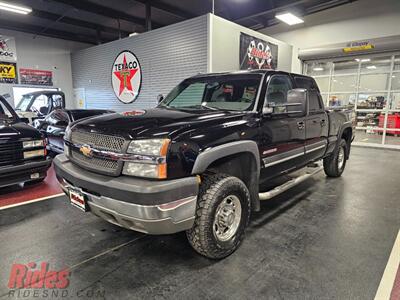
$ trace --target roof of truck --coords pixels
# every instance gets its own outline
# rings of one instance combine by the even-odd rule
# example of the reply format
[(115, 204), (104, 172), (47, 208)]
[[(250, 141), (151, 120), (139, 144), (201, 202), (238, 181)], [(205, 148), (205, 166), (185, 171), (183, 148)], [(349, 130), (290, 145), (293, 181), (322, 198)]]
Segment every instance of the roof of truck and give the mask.
[(277, 73), (290, 74), (298, 76), (307, 77), (309, 77), (301, 74), (291, 73), (284, 71), (275, 70), (271, 69), (264, 69), (258, 70), (260, 69), (256, 69), (252, 70), (244, 70), (228, 72), (205, 73), (200, 73), (192, 77), (192, 78), (201, 77), (215, 76), (232, 75), (258, 74), (263, 75), (269, 73)]

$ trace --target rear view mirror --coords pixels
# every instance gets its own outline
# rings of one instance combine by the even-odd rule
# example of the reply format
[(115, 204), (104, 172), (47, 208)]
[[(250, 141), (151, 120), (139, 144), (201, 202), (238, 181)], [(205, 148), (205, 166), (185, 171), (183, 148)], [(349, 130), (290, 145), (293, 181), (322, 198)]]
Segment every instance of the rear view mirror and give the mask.
[(307, 90), (305, 89), (293, 89), (288, 91), (287, 96), (287, 113), (293, 115), (297, 115), (302, 116), (306, 114), (307, 106)]

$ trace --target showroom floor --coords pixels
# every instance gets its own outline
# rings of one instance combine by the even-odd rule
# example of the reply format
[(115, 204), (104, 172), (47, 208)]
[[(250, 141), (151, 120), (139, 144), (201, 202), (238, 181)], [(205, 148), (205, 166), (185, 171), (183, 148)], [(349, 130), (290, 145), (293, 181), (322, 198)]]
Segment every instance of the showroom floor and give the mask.
[(243, 244), (237, 252), (222, 261), (212, 261), (197, 255), (186, 242), (184, 234), (165, 236), (149, 236), (129, 231), (107, 223), (90, 214), (85, 214), (68, 204), (65, 196), (12, 208), (0, 211), (0, 298), (8, 299), (7, 283), (12, 263), (48, 262), (53, 270), (68, 267), (72, 272), (68, 291), (85, 293), (100, 292), (108, 299), (139, 298), (157, 297), (162, 298), (188, 298), (249, 299), (260, 297), (283, 299), (299, 298), (328, 299), (373, 299), (381, 279), (400, 226), (399, 178), (400, 174), (400, 152), (362, 148), (354, 148), (343, 177), (338, 179), (327, 179), (322, 173), (285, 194), (262, 204), (262, 212), (254, 215)]

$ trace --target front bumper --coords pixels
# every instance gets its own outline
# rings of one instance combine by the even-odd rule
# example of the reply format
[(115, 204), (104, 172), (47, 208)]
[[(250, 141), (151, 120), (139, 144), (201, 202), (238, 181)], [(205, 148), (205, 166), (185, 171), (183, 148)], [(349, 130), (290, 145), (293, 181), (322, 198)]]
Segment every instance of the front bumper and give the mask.
[[(11, 185), (33, 181), (42, 179), (47, 176), (47, 171), (50, 167), (52, 162), (53, 161), (49, 158), (44, 159), (40, 161), (27, 161), (21, 164), (8, 166), (0, 167), (0, 187), (3, 187)], [(31, 174), (38, 174), (38, 177), (32, 177)]]
[(198, 190), (198, 182), (196, 177), (190, 177), (174, 180), (158, 181), (135, 178), (127, 176), (113, 177), (92, 173), (74, 164), (64, 155), (58, 155), (54, 160), (54, 165), (57, 177), (64, 192), (68, 194), (70, 189), (78, 189), (85, 197), (92, 213), (113, 224), (133, 230), (150, 234), (168, 234), (183, 231), (191, 228), (194, 222)]

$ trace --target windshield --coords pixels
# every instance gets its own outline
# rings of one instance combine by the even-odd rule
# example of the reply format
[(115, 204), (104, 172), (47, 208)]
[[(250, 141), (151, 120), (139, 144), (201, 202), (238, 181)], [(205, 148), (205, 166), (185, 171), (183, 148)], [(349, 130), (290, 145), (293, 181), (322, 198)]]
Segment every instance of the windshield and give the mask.
[(31, 95), (24, 95), (21, 99), (16, 107), (16, 110), (24, 111), (24, 112), (28, 110), (28, 108), (33, 96)]
[(178, 109), (211, 109), (241, 111), (251, 110), (254, 105), (261, 79), (261, 75), (257, 74), (245, 75), (228, 75), (197, 78), (192, 78), (184, 81), (170, 92), (160, 105), (162, 107), (168, 107)]
[(8, 121), (12, 121), (16, 120), (16, 117), (14, 113), (9, 106), (9, 105), (6, 104), (6, 100), (0, 98), (0, 122)]

